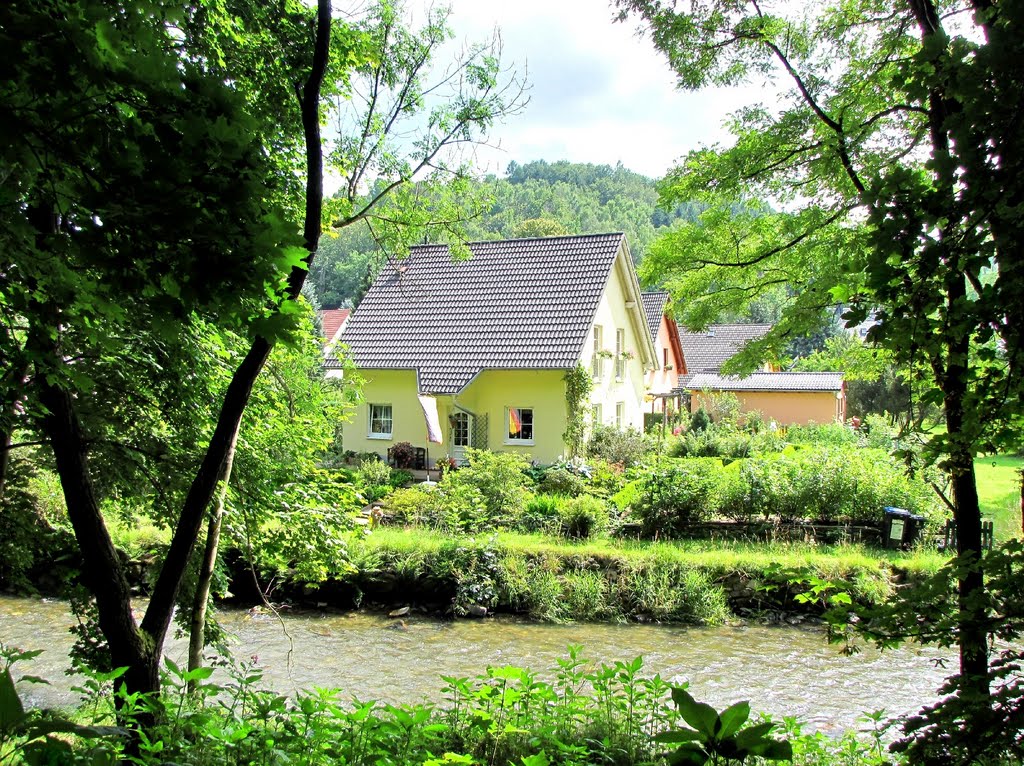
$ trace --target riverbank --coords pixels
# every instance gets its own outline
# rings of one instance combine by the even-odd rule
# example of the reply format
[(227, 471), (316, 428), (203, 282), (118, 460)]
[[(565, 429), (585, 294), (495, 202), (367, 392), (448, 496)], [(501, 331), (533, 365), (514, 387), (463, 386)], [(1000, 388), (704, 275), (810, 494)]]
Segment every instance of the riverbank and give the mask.
[(871, 606), (889, 600), (897, 586), (935, 572), (946, 560), (934, 552), (886, 552), (853, 545), (822, 546), (797, 543), (743, 543), (723, 541), (686, 541), (664, 542), (609, 540), (574, 542), (551, 536), (505, 533), (477, 536), (451, 536), (419, 528), (382, 528), (351, 542), (347, 554), (352, 570), (319, 583), (298, 583), (290, 572), (267, 572), (255, 583), (251, 570), (236, 557), (230, 589), (238, 604), (259, 601), (258, 587), (275, 582), (274, 600), (312, 607), (356, 608), (366, 606), (386, 611), (414, 606), (435, 614), (458, 617), (506, 613), (547, 622), (652, 622), (715, 626), (736, 618), (798, 621), (821, 613), (836, 593), (847, 593), (854, 602)]

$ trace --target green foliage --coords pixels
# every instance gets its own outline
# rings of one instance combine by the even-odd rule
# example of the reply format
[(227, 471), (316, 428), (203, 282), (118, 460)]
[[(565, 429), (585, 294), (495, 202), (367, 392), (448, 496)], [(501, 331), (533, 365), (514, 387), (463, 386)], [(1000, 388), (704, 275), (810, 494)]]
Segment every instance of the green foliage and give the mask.
[(681, 718), (690, 726), (657, 735), (655, 741), (679, 745), (668, 757), (669, 763), (702, 766), (707, 763), (718, 764), (740, 763), (751, 757), (772, 761), (793, 760), (793, 747), (787, 740), (776, 740), (769, 735), (776, 724), (767, 722), (746, 726), (750, 713), (749, 703), (745, 701), (736, 703), (719, 713), (709, 705), (697, 702), (683, 687), (672, 687), (672, 699), (679, 711)]
[(584, 539), (602, 534), (608, 528), (610, 521), (608, 506), (606, 502), (588, 494), (565, 501), (559, 510), (560, 532), (565, 537), (575, 539)]
[(586, 419), (587, 405), (593, 385), (592, 377), (589, 371), (578, 363), (573, 369), (566, 372), (565, 379), (566, 391), (567, 423), (566, 430), (563, 435), (563, 440), (568, 449), (568, 457), (573, 458), (582, 454), (586, 435)]
[(358, 467), (356, 474), (357, 482), (365, 488), (370, 488), (376, 486), (385, 486), (391, 484), (392, 469), (387, 463), (379, 459), (372, 458), (368, 458), (361, 461)]
[(545, 493), (566, 495), (572, 497), (582, 494), (586, 486), (585, 480), (580, 476), (564, 467), (555, 466), (544, 471), (538, 484), (538, 490)]
[(632, 505), (634, 514), (640, 519), (646, 536), (676, 536), (692, 525), (711, 518), (717, 504), (718, 478), (721, 472), (721, 461), (703, 458), (694, 458), (683, 461), (664, 461), (654, 466), (642, 480), (637, 498)]
[(689, 427), (689, 431), (698, 433), (706, 430), (711, 423), (711, 419), (706, 411), (703, 407), (699, 407), (697, 411), (692, 416)]
[(633, 428), (623, 430), (609, 425), (596, 425), (593, 429), (587, 448), (587, 456), (598, 458), (609, 463), (618, 464), (627, 467), (638, 465), (651, 451), (651, 447), (643, 434)]
[(530, 478), (525, 473), (528, 463), (525, 457), (517, 453), (499, 452), (467, 448), (466, 453), (468, 465), (446, 476), (440, 485), (471, 487), (480, 492), (492, 523), (499, 524), (505, 520), (520, 515), (525, 505)]
[(567, 499), (566, 497), (549, 494), (538, 494), (530, 497), (526, 504), (525, 508), (516, 523), (516, 527), (525, 532), (540, 532), (554, 530), (559, 525), (560, 509)]

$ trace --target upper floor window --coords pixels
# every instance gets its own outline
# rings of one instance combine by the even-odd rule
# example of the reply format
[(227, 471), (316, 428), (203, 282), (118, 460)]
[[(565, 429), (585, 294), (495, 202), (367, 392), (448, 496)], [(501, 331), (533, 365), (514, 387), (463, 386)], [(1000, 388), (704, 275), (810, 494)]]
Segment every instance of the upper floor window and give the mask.
[(508, 428), (507, 432), (506, 443), (513, 444), (534, 444), (534, 413), (532, 408), (526, 408), (508, 407), (507, 412), (507, 421)]
[(626, 361), (622, 354), (625, 350), (625, 331), (620, 328), (616, 328), (616, 335), (615, 362), (615, 376), (616, 380), (621, 380), (625, 377)]
[(369, 438), (382, 438), (391, 439), (393, 431), (393, 424), (392, 405), (388, 404), (369, 404), (369, 425), (368, 434)]
[(593, 342), (592, 371), (592, 378), (599, 381), (602, 377), (603, 363), (603, 329), (601, 325), (594, 325)]

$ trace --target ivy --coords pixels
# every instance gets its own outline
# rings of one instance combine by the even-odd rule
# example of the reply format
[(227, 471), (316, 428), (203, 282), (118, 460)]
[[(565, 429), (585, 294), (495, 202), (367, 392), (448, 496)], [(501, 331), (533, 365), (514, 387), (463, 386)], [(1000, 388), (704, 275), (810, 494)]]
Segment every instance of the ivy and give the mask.
[(563, 437), (570, 457), (576, 457), (582, 454), (585, 435), (585, 404), (589, 401), (589, 397), (592, 390), (592, 382), (590, 374), (581, 364), (577, 364), (573, 369), (567, 371), (564, 379), (566, 383), (567, 427)]

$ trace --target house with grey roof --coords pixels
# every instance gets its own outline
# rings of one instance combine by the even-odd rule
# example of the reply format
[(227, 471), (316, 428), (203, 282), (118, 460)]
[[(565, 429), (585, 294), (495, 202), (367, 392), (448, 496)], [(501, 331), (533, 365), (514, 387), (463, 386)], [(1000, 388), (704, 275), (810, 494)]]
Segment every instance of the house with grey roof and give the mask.
[(846, 392), (842, 372), (789, 372), (772, 370), (769, 366), (745, 376), (728, 376), (721, 374), (721, 367), (749, 342), (763, 337), (772, 327), (768, 324), (724, 324), (709, 326), (706, 332), (685, 332), (680, 334), (687, 370), (678, 378), (679, 389), (689, 394), (691, 412), (699, 408), (712, 409), (712, 398), (724, 393), (731, 394), (739, 400), (741, 412), (758, 411), (767, 419), (785, 425), (844, 421), (846, 416)]
[[(586, 415), (589, 421), (642, 428), (645, 374), (659, 365), (625, 235), (617, 233), (470, 243), (470, 258), (454, 260), (447, 245), (414, 246), (406, 259), (384, 268), (339, 335), (340, 350), (353, 362), (363, 380), (364, 403), (342, 428), (345, 449), (383, 454), (397, 442), (408, 442), (428, 453), (428, 464), (447, 455), (461, 461), (466, 447), (514, 451), (546, 464), (567, 453), (564, 436), (568, 425), (566, 372), (581, 364), (591, 375), (593, 387)], [(331, 357), (327, 369), (341, 369), (337, 359)]]

